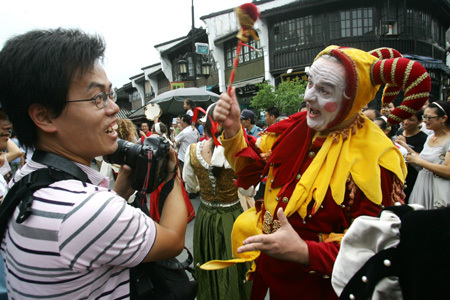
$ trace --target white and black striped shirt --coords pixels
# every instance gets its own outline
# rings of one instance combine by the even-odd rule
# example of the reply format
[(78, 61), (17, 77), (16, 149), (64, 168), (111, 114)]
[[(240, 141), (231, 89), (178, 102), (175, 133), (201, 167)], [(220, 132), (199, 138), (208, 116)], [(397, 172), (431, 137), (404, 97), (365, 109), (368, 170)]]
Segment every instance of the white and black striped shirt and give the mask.
[[(126, 201), (108, 188), (108, 180), (99, 173), (87, 166), (77, 164), (88, 176), (93, 184), (87, 184), (77, 180), (68, 180), (56, 182), (35, 192), (32, 207), (32, 215), (22, 224), (15, 222), (18, 212), (17, 208), (10, 221), (1, 246), (2, 254), (4, 259), (8, 294), (10, 299), (129, 299), (129, 268), (137, 265), (143, 260), (153, 245), (156, 234), (156, 227), (153, 221), (139, 210), (127, 205)], [(30, 160), (15, 176), (16, 181), (30, 172), (46, 166)]]

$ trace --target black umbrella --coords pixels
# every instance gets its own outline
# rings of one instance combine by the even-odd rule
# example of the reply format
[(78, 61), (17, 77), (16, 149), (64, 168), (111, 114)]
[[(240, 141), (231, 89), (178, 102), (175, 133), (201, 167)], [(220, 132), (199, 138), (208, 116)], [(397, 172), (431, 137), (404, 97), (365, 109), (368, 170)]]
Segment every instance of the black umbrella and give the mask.
[(206, 109), (209, 105), (215, 102), (219, 99), (219, 95), (212, 92), (207, 91), (203, 89), (193, 87), (191, 88), (180, 88), (162, 93), (150, 101), (150, 103), (158, 104), (160, 107), (163, 113), (169, 113), (175, 115), (181, 115), (185, 113), (183, 106), (184, 100), (190, 99), (197, 105), (195, 106), (200, 106)]

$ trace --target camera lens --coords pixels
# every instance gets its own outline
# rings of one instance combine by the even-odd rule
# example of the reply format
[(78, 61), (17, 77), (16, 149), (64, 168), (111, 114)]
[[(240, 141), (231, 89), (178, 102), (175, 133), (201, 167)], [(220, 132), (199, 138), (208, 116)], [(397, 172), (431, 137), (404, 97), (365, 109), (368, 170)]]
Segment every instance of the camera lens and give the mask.
[(132, 168), (136, 168), (137, 159), (141, 151), (142, 145), (132, 143), (121, 139), (117, 139), (118, 147), (115, 152), (109, 155), (103, 156), (104, 160), (109, 163), (121, 165), (126, 164)]

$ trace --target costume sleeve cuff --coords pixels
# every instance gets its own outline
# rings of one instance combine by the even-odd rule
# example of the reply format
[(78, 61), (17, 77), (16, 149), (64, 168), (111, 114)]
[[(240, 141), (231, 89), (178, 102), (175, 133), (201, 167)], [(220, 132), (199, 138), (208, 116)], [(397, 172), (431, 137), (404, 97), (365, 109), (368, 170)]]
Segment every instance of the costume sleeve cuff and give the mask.
[(309, 266), (303, 266), (303, 269), (307, 272), (311, 274), (317, 274), (325, 278), (331, 277), (332, 272), (335, 260), (338, 253), (340, 247), (339, 244), (332, 242), (325, 242), (305, 241), (308, 247), (309, 253), (309, 259), (310, 263)]

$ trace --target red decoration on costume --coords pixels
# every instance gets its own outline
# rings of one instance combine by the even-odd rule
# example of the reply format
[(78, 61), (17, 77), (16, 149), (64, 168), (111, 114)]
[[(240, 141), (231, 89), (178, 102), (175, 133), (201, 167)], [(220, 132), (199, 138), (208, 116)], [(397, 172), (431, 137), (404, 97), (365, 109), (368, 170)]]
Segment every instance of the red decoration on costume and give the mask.
[[(346, 87), (345, 92), (340, 111), (333, 121), (328, 124), (326, 128), (331, 128), (342, 122), (348, 115), (351, 109), (357, 92), (357, 88), (358, 84), (347, 84)], [(346, 47), (339, 47), (341, 48), (331, 50), (329, 54), (339, 59), (344, 66), (347, 82), (358, 83), (358, 78), (356, 68), (352, 58), (345, 53), (338, 50)]]
[(196, 107), (195, 109), (194, 107), (193, 113), (192, 122), (196, 122), (196, 121), (198, 117), (198, 112), (200, 111), (204, 113), (206, 113), (205, 114), (211, 122), (211, 131), (213, 140), (216, 147), (220, 145), (221, 145), (220, 141), (217, 139), (216, 134), (218, 130), (218, 123), (213, 120), (211, 115), (207, 114), (207, 113), (204, 109), (200, 107)]
[[(420, 63), (404, 58), (396, 58), (377, 61), (373, 66), (372, 73), (375, 84), (383, 84), (385, 80), (388, 84), (400, 87), (405, 91), (405, 97), (403, 101), (388, 117), (387, 123), (393, 125), (400, 123), (403, 120), (412, 116), (416, 111), (420, 110), (428, 98), (431, 87), (431, 80), (425, 68)], [(386, 97), (384, 94), (382, 98)]]
[(259, 18), (260, 14), (256, 6), (252, 3), (246, 3), (235, 9), (236, 14), (241, 28), (237, 36), (239, 41), (237, 45), (236, 52), (236, 56), (233, 63), (233, 68), (230, 74), (229, 83), (227, 91), (229, 95), (233, 84), (236, 70), (238, 66), (241, 49), (242, 46), (246, 46), (251, 47), (244, 43), (248, 41), (249, 34), (256, 40), (259, 40), (253, 28), (254, 22)]
[[(386, 59), (390, 59), (403, 57), (401, 53), (394, 49), (390, 48), (379, 48), (368, 52), (372, 55), (380, 59), (381, 60)], [(399, 94), (402, 88), (401, 86), (392, 85), (387, 83), (383, 93), (384, 96), (382, 100), (383, 106), (386, 106), (394, 100)]]
[(260, 17), (260, 14), (256, 6), (252, 3), (246, 3), (242, 5), (239, 8), (244, 11), (247, 15), (249, 15), (252, 20), (255, 21)]

